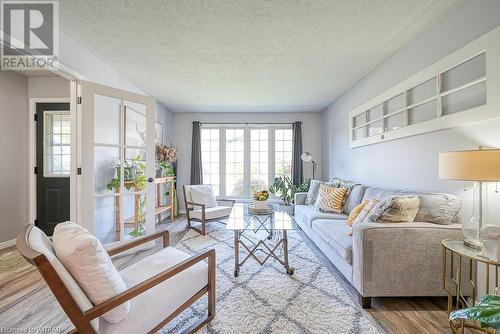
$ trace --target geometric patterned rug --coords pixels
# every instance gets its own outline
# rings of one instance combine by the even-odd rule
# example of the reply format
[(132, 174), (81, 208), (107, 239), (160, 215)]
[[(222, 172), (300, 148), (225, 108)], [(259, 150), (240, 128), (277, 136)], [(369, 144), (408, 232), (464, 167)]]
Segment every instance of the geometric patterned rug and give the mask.
[[(270, 333), (380, 333), (361, 309), (350, 297), (308, 246), (301, 236), (301, 231), (288, 231), (290, 265), (296, 269), (291, 277), (276, 260), (270, 259), (261, 267), (252, 257), (241, 267), (239, 276), (234, 278), (234, 232), (225, 230), (225, 225), (214, 222), (207, 225), (208, 231), (204, 237), (190, 229), (175, 247), (192, 255), (210, 248), (215, 248), (217, 265), (216, 280), (217, 285), (216, 316), (212, 321), (198, 332), (214, 334), (231, 333), (239, 334)], [(190, 324), (201, 318), (206, 310), (207, 302), (205, 296), (180, 315), (171, 323), (160, 331), (160, 333), (179, 333)], [(246, 252), (241, 250), (240, 260), (246, 256)]]

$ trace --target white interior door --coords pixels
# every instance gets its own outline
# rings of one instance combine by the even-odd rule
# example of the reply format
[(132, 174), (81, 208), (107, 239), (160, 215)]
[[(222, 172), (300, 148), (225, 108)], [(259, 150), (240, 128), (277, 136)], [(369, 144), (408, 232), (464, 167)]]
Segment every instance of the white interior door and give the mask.
[(154, 186), (155, 168), (154, 164), (155, 154), (155, 114), (153, 98), (85, 81), (80, 83), (81, 101), (81, 161), (81, 224), (91, 231), (105, 244), (118, 242), (154, 232), (155, 190)]

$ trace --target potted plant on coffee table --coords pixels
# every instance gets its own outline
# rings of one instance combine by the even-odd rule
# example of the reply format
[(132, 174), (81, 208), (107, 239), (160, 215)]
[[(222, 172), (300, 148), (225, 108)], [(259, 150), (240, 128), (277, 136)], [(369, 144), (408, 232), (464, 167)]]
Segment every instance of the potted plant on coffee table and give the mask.
[(268, 206), (267, 201), (269, 197), (269, 193), (268, 190), (262, 190), (255, 193), (254, 192), (254, 197), (253, 206), (255, 210), (264, 210), (264, 211), (268, 209)]

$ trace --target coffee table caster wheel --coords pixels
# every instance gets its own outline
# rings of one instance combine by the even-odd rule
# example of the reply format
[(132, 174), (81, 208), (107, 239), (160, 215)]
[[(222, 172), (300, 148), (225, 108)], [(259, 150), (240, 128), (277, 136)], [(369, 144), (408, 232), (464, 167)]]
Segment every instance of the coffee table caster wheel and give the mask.
[(290, 268), (286, 270), (288, 271), (286, 271), (288, 275), (293, 275), (294, 273), (294, 268), (290, 267)]
[(234, 276), (235, 278), (239, 276), (239, 270), (235, 270), (234, 272)]

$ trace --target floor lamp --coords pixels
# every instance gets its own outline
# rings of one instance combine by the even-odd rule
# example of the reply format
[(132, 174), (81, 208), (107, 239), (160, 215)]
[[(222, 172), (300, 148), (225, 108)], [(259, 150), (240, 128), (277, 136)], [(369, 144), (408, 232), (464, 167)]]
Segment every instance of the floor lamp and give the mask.
[(315, 175), (315, 170), (316, 166), (317, 166), (315, 162), (312, 158), (312, 156), (310, 152), (303, 152), (301, 156), (302, 161), (307, 162), (312, 162), (313, 166), (312, 180), (313, 179), (314, 181)]
[[(483, 200), (485, 190), (483, 186), (483, 182), (495, 182), (500, 181), (500, 149), (483, 149), (480, 146), (479, 150), (448, 152), (439, 154), (439, 177), (442, 179), (447, 179), (469, 181), (474, 181), (473, 212), (471, 219), (463, 223), (464, 244), (472, 248), (481, 249), (482, 245), (482, 230), (487, 219), (484, 214), (487, 203)], [(498, 221), (493, 223), (498, 226)]]

